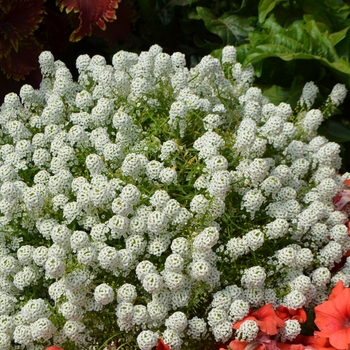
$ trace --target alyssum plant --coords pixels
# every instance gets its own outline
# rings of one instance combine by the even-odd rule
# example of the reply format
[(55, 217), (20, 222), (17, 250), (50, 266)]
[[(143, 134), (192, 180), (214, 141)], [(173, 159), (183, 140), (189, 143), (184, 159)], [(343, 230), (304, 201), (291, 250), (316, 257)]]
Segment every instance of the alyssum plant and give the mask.
[[(321, 109), (311, 109), (319, 89), (311, 82), (305, 86), (297, 108), (293, 111), (288, 104), (272, 105), (253, 84), (254, 72), (251, 66), (244, 68), (235, 59), (235, 47), (223, 48), (221, 61), (210, 56), (204, 57), (196, 67), (188, 70), (182, 53), (165, 54), (159, 46), (154, 46), (139, 55), (122, 51), (113, 56), (113, 65), (107, 65), (103, 57), (82, 55), (77, 60), (78, 82), (74, 82), (69, 71), (61, 61), (55, 61), (51, 53), (43, 52), (39, 58), (43, 78), (39, 91), (25, 84), (18, 95), (8, 93), (1, 108), (0, 163), (0, 228), (0, 349), (43, 349), (52, 343), (66, 349), (102, 349), (110, 340), (145, 350), (156, 347), (160, 339), (172, 349), (213, 349), (215, 343), (236, 339), (251, 343), (261, 331), (257, 322), (249, 320), (234, 329), (232, 325), (248, 316), (251, 308), (283, 306), (287, 310), (309, 310), (327, 299), (330, 289), (341, 279), (347, 288), (350, 281), (350, 268), (347, 264), (335, 274), (330, 270), (350, 248), (345, 213), (335, 210), (332, 201), (349, 176), (337, 174), (341, 162), (338, 145), (317, 134), (318, 125), (345, 99), (346, 88), (337, 84)], [(277, 325), (280, 330), (274, 338), (290, 342), (301, 332), (299, 320), (294, 318)]]

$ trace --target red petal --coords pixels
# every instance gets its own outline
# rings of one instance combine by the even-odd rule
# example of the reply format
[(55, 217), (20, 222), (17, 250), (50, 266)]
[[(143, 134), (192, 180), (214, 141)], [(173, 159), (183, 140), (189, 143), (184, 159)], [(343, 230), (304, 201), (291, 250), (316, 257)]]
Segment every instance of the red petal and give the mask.
[(301, 308), (294, 310), (290, 310), (291, 315), (293, 320), (297, 320), (300, 323), (304, 323), (306, 321), (307, 317), (307, 315), (304, 309), (302, 308)]
[(328, 337), (336, 331), (343, 329), (343, 319), (339, 318), (339, 315), (335, 316), (328, 313), (325, 313), (315, 308), (316, 315), (315, 322), (316, 326), (320, 329), (320, 332), (316, 332), (314, 333), (318, 335), (316, 336), (324, 337)]
[(337, 349), (348, 349), (348, 347), (350, 343), (350, 328), (348, 327), (347, 329), (343, 329), (333, 333), (329, 338), (330, 344)]
[(288, 308), (285, 307), (281, 305), (277, 307), (276, 311), (275, 311), (277, 316), (281, 319), (285, 321), (289, 319), (290, 319), (290, 313), (288, 309)]
[(330, 295), (329, 296), (328, 300), (332, 300), (336, 298), (337, 296), (343, 292), (345, 288), (343, 283), (340, 279), (333, 289)]
[(86, 0), (56, 0), (56, 4), (57, 3), (62, 11), (65, 7), (68, 12), (74, 9), (75, 12), (79, 12), (79, 17), (80, 21), (79, 26), (71, 35), (70, 40), (73, 41), (78, 41), (86, 35), (91, 35), (92, 31), (92, 25), (95, 24), (101, 28), (105, 28), (105, 21), (111, 21), (116, 18), (115, 14), (115, 10), (118, 6), (118, 2), (121, 0), (96, 0), (92, 1)]
[(332, 300), (336, 310), (337, 310), (340, 317), (342, 318), (343, 322), (347, 324), (350, 320), (350, 288), (345, 288), (336, 298)]
[(110, 22), (106, 24), (106, 30), (102, 30), (98, 27), (93, 28), (93, 35), (97, 35), (103, 37), (111, 43), (114, 43), (120, 40), (128, 40), (128, 36), (130, 32), (131, 23), (135, 20), (136, 12), (132, 8), (132, 4), (128, 2), (121, 2), (119, 6), (116, 10), (116, 14), (117, 20)]
[(336, 210), (342, 210), (350, 201), (350, 190), (344, 189), (343, 189), (339, 191), (338, 194), (333, 200), (334, 205)]
[(162, 339), (159, 339), (158, 342), (156, 349), (157, 350), (170, 350), (170, 347), (166, 344), (165, 343)]
[(275, 312), (278, 317), (284, 321), (291, 319), (296, 320), (300, 323), (304, 323), (306, 321), (307, 317), (305, 310), (301, 308), (295, 310), (286, 308), (287, 307), (282, 306), (278, 306), (278, 307)]
[(2, 58), (0, 61), (1, 70), (6, 74), (8, 78), (18, 79), (22, 79), (26, 75), (38, 68), (38, 57), (41, 51), (41, 48), (34, 38), (31, 37), (19, 43), (18, 52), (11, 50), (8, 56)]
[[(320, 330), (321, 331), (314, 334), (325, 337), (331, 337), (337, 332), (345, 329), (349, 329), (350, 313), (350, 288), (345, 288), (344, 290), (337, 294), (338, 289), (344, 287), (338, 283), (334, 290), (337, 295), (333, 300), (325, 302), (315, 307), (315, 315), (316, 313), (315, 323)], [(350, 334), (349, 339), (350, 341)]]
[(42, 20), (42, 16), (44, 12), (43, 4), (45, 0), (33, 0), (29, 1), (17, 0), (13, 0), (7, 12), (2, 14), (0, 21), (0, 34), (4, 41), (9, 41), (17, 52), (19, 42), (20, 40), (29, 36), (37, 29), (39, 24)]
[(256, 317), (258, 321), (257, 322), (261, 330), (266, 333), (270, 335), (274, 335), (278, 333), (277, 328), (278, 327), (283, 327), (284, 325), (284, 321), (276, 315), (276, 314), (272, 306), (272, 304), (266, 304), (258, 310), (251, 315)]
[(230, 342), (228, 346), (233, 350), (244, 350), (249, 343), (245, 341), (234, 340)]
[(238, 330), (242, 324), (243, 323), (248, 320), (252, 320), (256, 322), (258, 321), (255, 317), (249, 316), (248, 316), (243, 319), (237, 322), (233, 325), (233, 328), (236, 330)]
[(63, 349), (57, 346), (50, 346), (45, 349), (47, 350), (63, 350)]
[(348, 186), (350, 186), (350, 179), (348, 179), (344, 181), (344, 185), (345, 184)]

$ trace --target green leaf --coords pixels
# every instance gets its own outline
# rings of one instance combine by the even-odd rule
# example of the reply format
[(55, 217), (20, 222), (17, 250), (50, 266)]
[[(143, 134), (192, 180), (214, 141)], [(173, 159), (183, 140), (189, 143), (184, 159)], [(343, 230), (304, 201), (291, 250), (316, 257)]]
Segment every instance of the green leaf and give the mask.
[(263, 95), (269, 98), (270, 101), (276, 105), (280, 104), (281, 102), (285, 102), (289, 104), (294, 108), (296, 106), (302, 92), (305, 82), (303, 78), (298, 75), (293, 81), (291, 88), (286, 88), (276, 85), (274, 85), (267, 89), (263, 91)]
[(318, 14), (307, 14), (303, 16), (303, 18), (306, 23), (314, 21), (317, 25), (317, 26), (322, 33), (327, 32), (332, 32), (331, 28), (325, 23), (324, 22), (320, 22), (320, 20), (319, 16), (316, 15)]
[(262, 23), (265, 21), (267, 14), (273, 10), (276, 5), (278, 1), (279, 0), (260, 0), (258, 8), (259, 10), (259, 22)]
[(248, 37), (248, 33), (254, 29), (254, 28), (250, 26), (250, 23), (248, 18), (241, 17), (236, 15), (231, 12), (226, 12), (220, 17), (216, 17), (214, 13), (210, 9), (203, 7), (197, 7), (197, 12), (201, 19), (203, 20), (207, 30), (219, 36), (222, 40), (224, 45), (233, 44), (242, 41)]
[(345, 27), (349, 24), (348, 18), (350, 14), (350, 6), (346, 4), (342, 1), (314, 0), (303, 0), (301, 3), (303, 11), (306, 13), (312, 14), (314, 16), (314, 20), (319, 23), (323, 23), (325, 25), (330, 28), (329, 32), (339, 31)]
[(147, 0), (139, 0), (137, 1), (142, 13), (144, 18), (149, 19), (155, 12), (155, 6), (156, 4), (154, 0), (149, 1)]
[(249, 44), (243, 44), (237, 47), (236, 48), (236, 58), (237, 62), (243, 63), (245, 59), (251, 48), (251, 45)]
[(346, 35), (350, 27), (349, 26), (338, 32), (330, 34), (329, 37), (333, 46), (335, 46), (337, 44), (346, 37)]
[(170, 0), (168, 4), (166, 5), (171, 6), (186, 6), (191, 5), (196, 2), (200, 0)]
[(339, 56), (342, 57), (342, 56), (349, 57), (350, 57), (350, 31), (348, 30), (344, 39), (337, 43), (335, 47)]
[(333, 42), (337, 42), (338, 38), (345, 37), (346, 33), (342, 31), (336, 35), (333, 33), (332, 39), (327, 32), (322, 33), (314, 20), (307, 22), (299, 21), (295, 22), (286, 29), (281, 27), (271, 16), (266, 21), (264, 26), (267, 32), (263, 34), (255, 33), (250, 34), (253, 45), (244, 62), (244, 65), (258, 61), (270, 57), (278, 57), (283, 60), (287, 61), (299, 59), (313, 59), (318, 61), (329, 68), (336, 74), (349, 86), (350, 80), (350, 66), (347, 60), (339, 57), (334, 47)]
[(196, 46), (200, 48), (205, 49), (209, 52), (210, 52), (218, 48), (219, 44), (216, 44), (208, 41), (204, 41), (199, 37), (195, 35), (193, 38), (193, 41)]
[(331, 119), (329, 119), (323, 123), (320, 129), (320, 131), (332, 141), (337, 142), (349, 142), (350, 140), (350, 129), (345, 126), (339, 122)]

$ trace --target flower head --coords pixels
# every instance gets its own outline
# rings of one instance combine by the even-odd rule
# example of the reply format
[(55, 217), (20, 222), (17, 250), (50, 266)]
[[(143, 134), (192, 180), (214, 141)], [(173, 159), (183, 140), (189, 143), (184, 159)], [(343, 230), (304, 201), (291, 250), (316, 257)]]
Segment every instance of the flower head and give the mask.
[(337, 349), (348, 349), (350, 342), (350, 288), (345, 288), (342, 281), (339, 281), (333, 290), (328, 300), (321, 304), (315, 307), (315, 315), (316, 313), (315, 323), (320, 330), (315, 332), (316, 336), (328, 338), (331, 345)]
[(284, 321), (289, 320), (289, 319), (296, 320), (300, 323), (304, 323), (305, 322), (307, 317), (306, 314), (305, 310), (303, 308), (293, 309), (288, 309), (288, 308), (281, 305), (276, 309), (276, 315)]
[(233, 328), (237, 330), (241, 325), (244, 322), (248, 320), (252, 320), (257, 323), (261, 331), (266, 333), (269, 335), (273, 335), (278, 334), (277, 327), (284, 327), (284, 321), (277, 315), (272, 306), (272, 304), (266, 304), (258, 310), (250, 314), (240, 321), (234, 324)]

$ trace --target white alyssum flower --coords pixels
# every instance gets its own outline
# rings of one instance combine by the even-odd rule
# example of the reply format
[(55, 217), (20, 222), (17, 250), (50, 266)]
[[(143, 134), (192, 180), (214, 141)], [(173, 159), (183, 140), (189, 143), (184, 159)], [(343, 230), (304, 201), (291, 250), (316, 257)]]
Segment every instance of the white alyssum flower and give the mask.
[[(333, 201), (349, 175), (338, 176), (340, 166), (339, 145), (317, 134), (318, 125), (345, 99), (346, 89), (338, 83), (321, 109), (312, 109), (318, 90), (314, 83), (305, 84), (297, 109), (283, 102), (276, 106), (264, 97), (260, 89), (253, 86), (254, 68), (236, 62), (236, 50), (232, 45), (223, 48), (221, 60), (206, 55), (195, 68), (187, 69), (185, 56), (181, 53), (167, 54), (156, 44), (138, 55), (121, 51), (113, 56), (111, 65), (101, 56), (80, 55), (76, 63), (79, 76), (76, 82), (63, 61), (55, 61), (51, 53), (43, 52), (39, 58), (43, 79), (39, 89), (24, 85), (18, 97), (15, 93), (6, 95), (0, 112), (0, 343), (6, 350), (13, 347), (42, 348), (44, 343), (72, 344), (77, 349), (102, 346), (106, 341), (105, 334), (121, 332), (120, 337), (137, 343), (140, 349), (155, 349), (160, 337), (171, 349), (179, 349), (205, 342), (226, 342), (234, 338), (254, 342), (260, 328), (253, 320), (246, 321), (234, 335), (231, 325), (245, 318), (249, 312), (269, 303), (294, 309), (314, 305), (325, 298), (331, 286), (341, 279), (347, 287), (350, 282), (349, 265), (335, 274), (333, 267), (350, 248), (350, 241), (344, 223), (348, 215), (334, 210)], [(299, 332), (299, 324), (291, 319), (279, 333), (280, 338), (291, 341)], [(115, 313), (116, 322), (109, 322), (109, 312)]]

